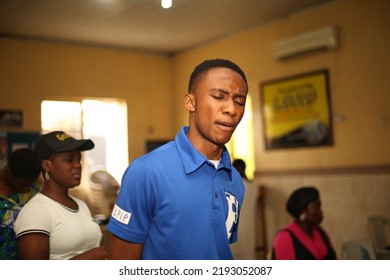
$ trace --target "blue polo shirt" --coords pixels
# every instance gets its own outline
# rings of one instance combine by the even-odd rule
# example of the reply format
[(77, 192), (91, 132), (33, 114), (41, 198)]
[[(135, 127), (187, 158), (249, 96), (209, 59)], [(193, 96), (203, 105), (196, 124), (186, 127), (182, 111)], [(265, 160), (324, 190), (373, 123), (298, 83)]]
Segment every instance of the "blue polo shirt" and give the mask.
[(186, 135), (189, 127), (183, 127), (174, 140), (133, 161), (126, 170), (122, 180), (119, 196), (108, 225), (108, 230), (119, 238), (136, 243), (144, 243), (143, 259), (233, 259), (229, 244), (237, 240), (238, 214), (242, 204), (244, 195), (244, 187), (240, 174), (232, 167), (228, 150), (224, 149), (218, 169), (204, 155), (197, 151), (189, 141)]

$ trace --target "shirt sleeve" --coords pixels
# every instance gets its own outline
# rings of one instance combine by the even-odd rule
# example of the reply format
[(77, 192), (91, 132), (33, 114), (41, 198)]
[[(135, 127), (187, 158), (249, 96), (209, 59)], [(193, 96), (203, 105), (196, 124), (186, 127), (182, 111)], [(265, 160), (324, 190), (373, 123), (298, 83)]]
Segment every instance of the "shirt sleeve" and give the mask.
[(50, 236), (51, 228), (51, 220), (49, 212), (43, 205), (32, 200), (24, 206), (20, 212), (15, 222), (14, 226), (14, 230), (17, 238), (25, 234), (34, 233), (42, 233)]
[(118, 197), (110, 218), (107, 228), (111, 233), (126, 241), (137, 243), (144, 243), (146, 239), (149, 230), (155, 204), (155, 193), (153, 189), (153, 176), (148, 176), (148, 170), (142, 161), (136, 160), (129, 166), (124, 175), (122, 180), (121, 187)]
[(275, 237), (273, 242), (274, 258), (278, 260), (292, 260), (296, 259), (295, 254), (294, 247), (291, 235), (286, 230), (282, 230)]

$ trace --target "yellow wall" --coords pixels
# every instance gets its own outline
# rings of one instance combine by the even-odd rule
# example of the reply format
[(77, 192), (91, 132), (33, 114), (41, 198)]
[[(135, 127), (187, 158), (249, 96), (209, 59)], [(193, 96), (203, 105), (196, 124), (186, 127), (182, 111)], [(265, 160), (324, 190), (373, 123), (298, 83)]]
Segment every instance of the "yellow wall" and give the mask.
[[(389, 127), (390, 117), (390, 96), (388, 92), (390, 81), (387, 70), (390, 59), (389, 45), (390, 41), (390, 20), (388, 14), (390, 2), (385, 0), (366, 1), (358, 0), (343, 1), (272, 23), (190, 52), (179, 55), (175, 58), (175, 78), (177, 87), (183, 88), (192, 67), (201, 60), (211, 57), (225, 57), (237, 62), (246, 72), (254, 107), (256, 162), (257, 170), (299, 169), (344, 166), (374, 165), (390, 163), (390, 131)], [(330, 70), (330, 91), (333, 114), (342, 117), (342, 122), (334, 122), (334, 146), (320, 148), (265, 151), (264, 146), (260, 113), (259, 86), (261, 82), (312, 71), (325, 68)], [(275, 61), (272, 56), (272, 43), (286, 37), (329, 25), (335, 25), (339, 31), (340, 46), (337, 50), (298, 58), (283, 62)], [(181, 124), (186, 122), (184, 117)]]
[[(386, 0), (367, 1), (363, 0), (344, 0), (316, 9), (310, 10), (239, 34), (188, 52), (177, 55), (174, 59), (175, 92), (177, 101), (181, 99), (191, 70), (200, 61), (210, 58), (221, 57), (231, 59), (241, 66), (246, 73), (249, 84), (249, 93), (253, 97), (255, 160), (256, 164), (255, 183), (266, 187), (265, 207), (266, 211), (268, 248), (275, 233), (292, 218), (284, 210), (285, 202), (289, 194), (296, 188), (302, 185), (315, 185), (321, 190), (325, 219), (323, 225), (330, 233), (339, 257), (342, 241), (353, 239), (369, 242), (367, 227), (367, 220), (370, 215), (390, 215), (390, 80), (388, 76), (388, 64), (390, 60), (390, 18), (387, 13), (390, 9), (390, 2)], [(325, 147), (272, 150), (265, 150), (262, 131), (262, 122), (260, 108), (260, 82), (307, 72), (325, 68), (330, 70), (330, 93), (333, 115), (340, 120), (333, 123), (334, 145)], [(340, 47), (333, 51), (309, 55), (283, 62), (275, 61), (272, 56), (272, 43), (290, 36), (329, 25), (338, 27)], [(176, 128), (185, 123), (187, 116), (180, 105), (177, 105), (178, 118)]]
[[(147, 139), (173, 138), (180, 126), (187, 124), (188, 116), (183, 107), (183, 97), (187, 90), (188, 78), (194, 67), (204, 59), (219, 57), (231, 59), (243, 68), (246, 73), (253, 102), (256, 175), (255, 179), (256, 185), (266, 185), (266, 202), (267, 236), (269, 243), (275, 232), (287, 223), (290, 218), (284, 211), (284, 203), (289, 193), (298, 186), (305, 184), (314, 184), (321, 190), (325, 216), (324, 226), (330, 233), (338, 254), (343, 241), (353, 239), (368, 241), (367, 216), (377, 214), (390, 215), (390, 109), (389, 80), (387, 70), (390, 59), (390, 18), (388, 14), (390, 2), (386, 0), (344, 0), (283, 19), (236, 35), (172, 57), (159, 56), (144, 53), (27, 41), (0, 39), (0, 109), (21, 109), (24, 113), (24, 125), (22, 130), (40, 130), (40, 102), (44, 99), (58, 99), (64, 97), (73, 99), (106, 97), (124, 99), (128, 104), (129, 146), (129, 160), (145, 152), (144, 146)], [(341, 121), (333, 123), (334, 145), (325, 147), (265, 151), (263, 142), (259, 95), (259, 86), (261, 82), (323, 68), (330, 70), (330, 91), (333, 114), (341, 117)], [(336, 50), (280, 62), (273, 60), (271, 48), (273, 42), (279, 39), (328, 25), (336, 25), (339, 31), (340, 47)]]
[(45, 99), (81, 100), (83, 98), (118, 98), (127, 101), (129, 133), (129, 160), (145, 152), (145, 141), (149, 139), (162, 139), (171, 138), (174, 133), (173, 126), (173, 105), (171, 61), (168, 57), (126, 51), (28, 41), (0, 39), (0, 109), (21, 109), (24, 114), (23, 126), (20, 130), (31, 131), (40, 131), (41, 127), (40, 118), (40, 103)]

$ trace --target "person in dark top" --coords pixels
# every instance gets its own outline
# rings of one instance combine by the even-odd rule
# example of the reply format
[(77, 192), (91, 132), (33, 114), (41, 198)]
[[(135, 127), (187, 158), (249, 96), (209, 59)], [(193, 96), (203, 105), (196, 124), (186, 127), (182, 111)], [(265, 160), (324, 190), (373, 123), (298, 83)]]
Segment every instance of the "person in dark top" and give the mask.
[(14, 223), (21, 209), (39, 190), (36, 181), (39, 175), (39, 168), (36, 166), (32, 151), (27, 148), (21, 148), (12, 152), (8, 159), (6, 166), (0, 169), (0, 260), (19, 259), (16, 237), (14, 230)]
[(323, 219), (323, 215), (321, 207), (321, 202), (319, 192), (315, 187), (310, 186), (306, 186), (298, 189), (293, 192), (288, 199), (286, 206), (287, 212), (293, 216), (294, 220), (284, 228), (277, 233), (273, 241), (272, 247), (273, 253), (273, 259), (282, 260), (331, 260), (336, 259), (336, 254), (328, 234), (319, 226)]

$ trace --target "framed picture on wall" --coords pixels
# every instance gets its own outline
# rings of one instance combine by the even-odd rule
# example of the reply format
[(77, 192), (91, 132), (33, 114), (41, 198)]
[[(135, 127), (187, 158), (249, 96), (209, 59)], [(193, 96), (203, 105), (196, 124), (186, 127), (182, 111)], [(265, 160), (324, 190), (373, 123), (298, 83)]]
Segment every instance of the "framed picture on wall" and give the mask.
[(260, 84), (261, 104), (261, 111), (263, 122), (263, 131), (266, 149), (294, 148), (299, 147), (308, 147), (329, 145), (333, 144), (330, 97), (329, 88), (329, 74), (327, 69), (325, 69), (283, 78), (264, 82)]
[(4, 110), (0, 109), (0, 126), (15, 127), (22, 127), (23, 121), (23, 112), (20, 110)]

